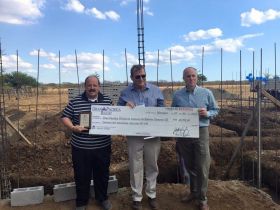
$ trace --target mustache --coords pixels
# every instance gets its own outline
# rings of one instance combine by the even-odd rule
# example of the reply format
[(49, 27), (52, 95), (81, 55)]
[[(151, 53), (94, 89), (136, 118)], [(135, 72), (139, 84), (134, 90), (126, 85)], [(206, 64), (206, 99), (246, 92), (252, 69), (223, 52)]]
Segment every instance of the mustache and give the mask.
[(96, 90), (94, 89), (90, 89), (89, 92), (96, 92)]

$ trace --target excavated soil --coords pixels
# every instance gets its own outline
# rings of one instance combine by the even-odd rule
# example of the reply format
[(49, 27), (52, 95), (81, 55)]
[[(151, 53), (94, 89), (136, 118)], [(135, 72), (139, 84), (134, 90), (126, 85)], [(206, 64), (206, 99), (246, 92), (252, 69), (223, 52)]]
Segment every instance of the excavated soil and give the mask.
[[(11, 128), (7, 128), (8, 132), (7, 168), (12, 188), (37, 186), (43, 185), (47, 196), (44, 203), (40, 205), (24, 207), (19, 207), (15, 209), (72, 209), (75, 201), (53, 203), (51, 197), (53, 185), (73, 181), (73, 175), (71, 159), (71, 148), (69, 144), (70, 133), (64, 128), (60, 121), (60, 113), (54, 112), (41, 112), (36, 121), (34, 113), (30, 112), (19, 112), (15, 110), (10, 110), (6, 113), (13, 122), (33, 144), (29, 145), (20, 138)], [(240, 109), (228, 108), (221, 111), (220, 115), (213, 121), (210, 127), (210, 147), (212, 159), (210, 172), (209, 197), (209, 204), (212, 210), (237, 209), (280, 209), (280, 207), (267, 194), (239, 181), (221, 181), (236, 147), (240, 142), (240, 136), (251, 113), (250, 109), (243, 110), (241, 115)], [(160, 173), (158, 179), (159, 185), (157, 189), (160, 206), (163, 210), (197, 209), (194, 203), (184, 204), (180, 202), (180, 196), (188, 190), (183, 184), (177, 184), (180, 180), (175, 147), (175, 140), (171, 138), (163, 138), (159, 162)], [(265, 171), (267, 175), (263, 177), (263, 183), (274, 190), (274, 192), (279, 192), (279, 156), (278, 152), (280, 145), (278, 140), (280, 120), (274, 112), (268, 112), (263, 115), (262, 121), (263, 127), (263, 136), (262, 146), (264, 150), (270, 150), (271, 158), (265, 158), (264, 166), (272, 165)], [(125, 136), (113, 136), (111, 165), (110, 170), (111, 174), (117, 176), (120, 189), (118, 193), (110, 196), (115, 209), (130, 209), (131, 203), (129, 183), (128, 159)], [(255, 180), (254, 163), (257, 145), (256, 130), (256, 126), (254, 122), (249, 129), (248, 136), (244, 140), (242, 153), (239, 152), (228, 178), (238, 180), (244, 172), (244, 177), (250, 181)], [(1, 201), (0, 209), (11, 209), (8, 201)], [(97, 209), (94, 201), (92, 200), (88, 209)], [(144, 209), (148, 209), (146, 200), (144, 200)], [(273, 176), (275, 182), (270, 182)], [(239, 166), (243, 163), (243, 167)]]

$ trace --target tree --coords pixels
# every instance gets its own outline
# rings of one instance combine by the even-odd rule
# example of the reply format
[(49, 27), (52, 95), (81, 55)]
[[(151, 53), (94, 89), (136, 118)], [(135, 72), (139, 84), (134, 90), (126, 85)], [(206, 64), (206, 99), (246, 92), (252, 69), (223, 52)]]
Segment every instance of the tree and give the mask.
[(200, 73), (197, 75), (198, 80), (198, 84), (202, 84), (200, 83), (207, 81), (207, 77), (204, 75)]
[(37, 84), (37, 80), (32, 77), (26, 74), (27, 73), (17, 72), (13, 72), (4, 75), (4, 82), (11, 86), (15, 88), (21, 88), (23, 86), (30, 86), (35, 87)]

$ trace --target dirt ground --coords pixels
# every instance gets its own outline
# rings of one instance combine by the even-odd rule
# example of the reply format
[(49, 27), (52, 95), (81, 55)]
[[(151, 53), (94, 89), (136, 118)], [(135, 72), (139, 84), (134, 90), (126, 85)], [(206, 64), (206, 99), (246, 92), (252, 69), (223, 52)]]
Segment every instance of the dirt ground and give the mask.
[[(208, 197), (211, 210), (263, 210), (265, 209), (276, 210), (280, 209), (279, 205), (275, 204), (268, 195), (239, 181), (210, 181)], [(194, 201), (188, 204), (180, 202), (181, 195), (189, 191), (183, 184), (159, 184), (157, 188), (158, 194), (157, 198), (160, 205), (160, 210), (194, 210), (198, 209)], [(73, 200), (57, 203), (53, 202), (52, 196), (46, 196), (43, 204), (23, 207), (16, 207), (12, 208), (7, 200), (0, 201), (0, 210), (7, 210), (14, 209), (21, 210), (47, 210), (51, 209), (60, 210), (65, 210), (74, 209), (75, 204)], [(113, 210), (131, 210), (131, 201), (130, 188), (120, 188), (118, 192), (109, 196), (110, 199), (113, 205)], [(89, 203), (87, 210), (94, 210), (101, 209), (93, 199)], [(146, 196), (143, 200), (143, 210), (149, 210)]]
[[(44, 185), (46, 197), (43, 204), (32, 206), (11, 208), (8, 200), (1, 200), (0, 209), (18, 209), (23, 210), (32, 209), (36, 210), (57, 209), (73, 209), (74, 201), (56, 203), (52, 202), (52, 189), (54, 185), (67, 182), (73, 182), (73, 175), (71, 157), (71, 148), (69, 144), (70, 133), (64, 128), (60, 121), (60, 113), (56, 110), (48, 110), (40, 111), (35, 122), (35, 111), (18, 111), (14, 108), (7, 110), (7, 115), (13, 122), (33, 144), (28, 146), (12, 129), (8, 128), (9, 138), (7, 157), (8, 175), (11, 181), (12, 188), (37, 186)], [(242, 110), (242, 117), (239, 110), (232, 108), (225, 108), (221, 113), (212, 123), (210, 127), (210, 147), (212, 159), (210, 173), (210, 179), (208, 195), (211, 210), (258, 209), (280, 209), (280, 205), (274, 202), (268, 194), (237, 180), (241, 177), (241, 160), (239, 155), (231, 172), (229, 178), (234, 180), (221, 181), (230, 159), (240, 140), (240, 136), (252, 110)], [(158, 200), (160, 204), (160, 209), (165, 210), (197, 209), (195, 203), (185, 204), (180, 202), (180, 196), (188, 190), (183, 184), (176, 184), (179, 180), (177, 159), (175, 149), (175, 140), (168, 138), (163, 138), (161, 151), (159, 159), (158, 194)], [(113, 203), (114, 209), (127, 210), (131, 209), (131, 201), (129, 183), (129, 173), (127, 163), (128, 159), (125, 136), (113, 136), (111, 165), (110, 170), (111, 175), (116, 175), (119, 183), (119, 192), (109, 196)], [(274, 111), (269, 110), (262, 118), (263, 125), (263, 148), (275, 151), (269, 161), (274, 161), (273, 165), (279, 163), (277, 152), (280, 148), (280, 144), (277, 140), (279, 133), (280, 119)], [(254, 123), (249, 130), (249, 136), (244, 139), (243, 152), (256, 151), (256, 127)], [(268, 174), (279, 174), (279, 167), (271, 167)], [(92, 199), (88, 209), (99, 209)], [(244, 166), (248, 169), (254, 158), (246, 158), (249, 162)], [(148, 209), (147, 199), (143, 199), (144, 209)], [(276, 168), (278, 172), (273, 172), (271, 168)], [(279, 192), (278, 187), (274, 192)], [(248, 173), (253, 171), (250, 169)]]

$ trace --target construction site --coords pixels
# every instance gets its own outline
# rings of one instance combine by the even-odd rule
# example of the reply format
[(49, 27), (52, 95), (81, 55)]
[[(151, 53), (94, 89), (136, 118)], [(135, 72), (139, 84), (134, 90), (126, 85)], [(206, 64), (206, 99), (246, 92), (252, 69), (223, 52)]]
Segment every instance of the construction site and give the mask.
[[(228, 81), (223, 79), (223, 49), (220, 53), (220, 78), (216, 81), (202, 82), (198, 85), (211, 89), (220, 108), (219, 115), (211, 121), (209, 128), (211, 161), (208, 194), (208, 200), (211, 210), (259, 210), (268, 209), (275, 210), (280, 209), (280, 158), (279, 154), (280, 146), (279, 138), (280, 134), (280, 81), (276, 63), (277, 56), (275, 43), (274, 48), (275, 64), (274, 75), (270, 78), (264, 78), (261, 65), (259, 66), (260, 72), (256, 73), (254, 52), (252, 52), (252, 70), (245, 80), (242, 76), (242, 55), (241, 50), (239, 59), (240, 67), (239, 71), (240, 79)], [(61, 122), (61, 112), (72, 98), (83, 92), (83, 83), (78, 80), (76, 85), (70, 88), (59, 84), (55, 87), (37, 84), (36, 88), (25, 87), (13, 89), (4, 87), (1, 45), (0, 46), (1, 87), (0, 116), (1, 136), (0, 154), (1, 158), (0, 167), (0, 210), (7, 210), (14, 209), (21, 210), (74, 209), (75, 203), (75, 188), (72, 164), (70, 139), (72, 134)], [(161, 150), (158, 163), (159, 171), (157, 192), (159, 205), (161, 210), (195, 210), (197, 205), (193, 202), (187, 204), (180, 202), (180, 198), (190, 190), (188, 185), (183, 181), (180, 171), (179, 162), (175, 147), (176, 139), (169, 137), (161, 137)], [(125, 136), (115, 135), (112, 139), (112, 151), (108, 192), (114, 210), (131, 210), (131, 194), (129, 176), (127, 143)], [(138, 63), (145, 65), (143, 10), (143, 3), (139, 2), (137, 9), (138, 51)], [(116, 105), (121, 90), (127, 86), (129, 81), (121, 83), (105, 83), (106, 74), (103, 70), (101, 91), (109, 96)], [(172, 79), (165, 84), (159, 84), (159, 81), (150, 81), (159, 86), (164, 96), (166, 107), (171, 105), (173, 93), (185, 84), (174, 84)], [(92, 193), (92, 198), (88, 206), (87, 210), (100, 209)], [(146, 196), (144, 197), (143, 210), (149, 209)], [(202, 65), (201, 70), (203, 74), (204, 47), (201, 51)], [(38, 63), (38, 82), (40, 68)], [(38, 61), (41, 56), (38, 49)], [(59, 81), (61, 76), (59, 68)]]

